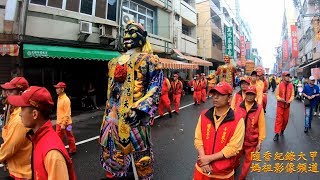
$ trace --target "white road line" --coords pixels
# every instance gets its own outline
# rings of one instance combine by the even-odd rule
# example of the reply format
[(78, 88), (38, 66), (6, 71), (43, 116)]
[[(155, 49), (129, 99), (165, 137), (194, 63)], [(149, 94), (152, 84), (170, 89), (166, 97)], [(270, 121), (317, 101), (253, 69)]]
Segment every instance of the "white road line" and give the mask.
[[(99, 138), (99, 136), (97, 136), (84, 140), (77, 142), (76, 145), (80, 145), (85, 143), (93, 141)], [(190, 106), (194, 104), (195, 103), (191, 103), (191, 104), (186, 105), (179, 108), (180, 110)], [(159, 115), (154, 118), (156, 119), (160, 117), (160, 116)], [(164, 115), (168, 114), (168, 113), (167, 111)], [(69, 145), (65, 146), (67, 148), (70, 146), (67, 146)], [(174, 112), (175, 112), (175, 110), (171, 111)]]
[[(97, 136), (87, 139), (77, 142), (76, 141), (76, 145), (79, 145), (84, 144), (88, 142), (95, 141), (93, 140), (99, 139), (99, 136)], [(190, 106), (194, 104), (195, 103), (190, 103), (190, 104), (183, 106), (179, 108), (180, 110)], [(159, 115), (154, 118), (156, 119), (160, 117)], [(3, 164), (0, 164), (0, 167), (3, 167)], [(164, 114), (164, 115), (168, 114), (168, 112)], [(70, 146), (67, 146), (69, 145), (65, 146), (67, 148)], [(175, 112), (175, 110), (171, 111), (174, 112)]]
[[(98, 137), (100, 136), (97, 136), (84, 140), (77, 142), (76, 145), (80, 145), (85, 143), (93, 141), (100, 138)], [(180, 110), (188, 107), (194, 104), (195, 103), (190, 103), (190, 104), (183, 106), (179, 108)], [(156, 119), (160, 117), (160, 116), (159, 115), (154, 118)], [(164, 115), (168, 114), (168, 112), (164, 114)], [(69, 145), (65, 146), (67, 148), (70, 146), (67, 146)], [(176, 110), (171, 111), (173, 112)]]

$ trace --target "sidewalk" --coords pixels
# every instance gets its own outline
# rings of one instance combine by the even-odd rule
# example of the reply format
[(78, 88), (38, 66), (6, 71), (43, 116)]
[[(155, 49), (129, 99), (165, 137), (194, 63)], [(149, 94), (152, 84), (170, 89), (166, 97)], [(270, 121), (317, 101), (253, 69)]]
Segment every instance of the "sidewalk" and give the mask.
[[(99, 116), (100, 116), (102, 121), (102, 115), (103, 117), (105, 107), (100, 107), (100, 110), (96, 110), (86, 111), (82, 113), (78, 113), (77, 115), (73, 116), (72, 117), (72, 121), (73, 123), (85, 121), (89, 119), (98, 117)], [(179, 106), (183, 106), (185, 105), (193, 102), (193, 98), (192, 94), (186, 94), (185, 96), (181, 98), (181, 105)], [(56, 123), (56, 119), (55, 119), (51, 121), (54, 126)], [(173, 110), (173, 102), (171, 102), (171, 106)], [(56, 118), (55, 116), (54, 118)]]

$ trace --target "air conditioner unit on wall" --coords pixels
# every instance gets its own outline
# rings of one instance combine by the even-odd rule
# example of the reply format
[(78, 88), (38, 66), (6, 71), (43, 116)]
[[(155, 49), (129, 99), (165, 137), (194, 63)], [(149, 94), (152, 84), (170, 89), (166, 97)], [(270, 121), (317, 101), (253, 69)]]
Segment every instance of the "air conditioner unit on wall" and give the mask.
[(85, 34), (92, 34), (92, 23), (83, 21), (80, 21), (80, 33)]
[(131, 20), (135, 20), (135, 17), (132, 15), (128, 13), (124, 12), (123, 11), (122, 20), (122, 24), (124, 28), (126, 26), (128, 21)]
[(117, 33), (116, 27), (115, 29), (113, 26), (112, 26), (101, 24), (99, 26), (99, 37), (100, 37), (114, 38), (115, 40)]

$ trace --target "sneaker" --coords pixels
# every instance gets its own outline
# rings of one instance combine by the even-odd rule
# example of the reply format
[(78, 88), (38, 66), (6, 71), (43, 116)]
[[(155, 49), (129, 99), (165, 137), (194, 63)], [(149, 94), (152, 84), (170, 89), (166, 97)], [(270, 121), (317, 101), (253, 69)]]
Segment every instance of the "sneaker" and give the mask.
[(305, 128), (304, 131), (304, 133), (307, 133), (308, 132), (308, 128)]
[(278, 141), (279, 139), (279, 134), (275, 134), (274, 139), (273, 137), (273, 141)]
[(317, 115), (320, 116), (320, 113)]
[(315, 111), (313, 115), (316, 116), (317, 114)]

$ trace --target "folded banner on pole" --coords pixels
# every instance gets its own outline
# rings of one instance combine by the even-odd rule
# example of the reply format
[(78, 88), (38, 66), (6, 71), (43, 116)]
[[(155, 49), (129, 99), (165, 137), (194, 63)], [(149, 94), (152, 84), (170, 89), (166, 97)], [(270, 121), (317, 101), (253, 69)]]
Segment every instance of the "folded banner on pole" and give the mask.
[(18, 56), (19, 54), (19, 45), (15, 44), (0, 44), (0, 53), (3, 57), (5, 55), (14, 56)]

